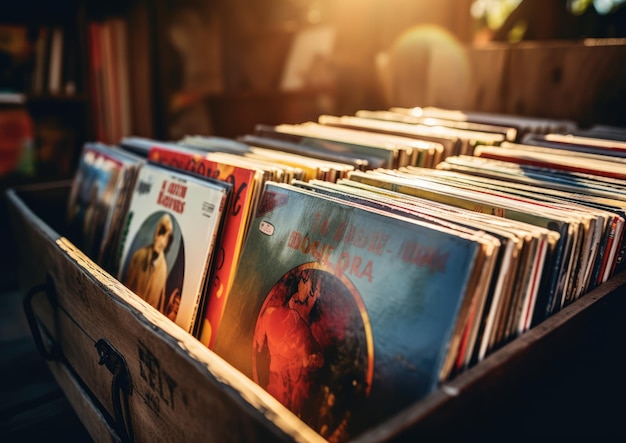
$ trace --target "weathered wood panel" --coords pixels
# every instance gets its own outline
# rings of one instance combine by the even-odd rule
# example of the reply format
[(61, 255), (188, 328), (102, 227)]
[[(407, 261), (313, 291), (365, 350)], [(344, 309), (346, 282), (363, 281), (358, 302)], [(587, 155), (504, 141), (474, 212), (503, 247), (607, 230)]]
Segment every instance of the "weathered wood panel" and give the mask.
[(78, 384), (72, 375), (64, 364), (57, 362), (50, 362), (48, 365), (52, 373), (59, 384), (63, 389), (65, 395), (72, 407), (78, 414), (85, 428), (96, 443), (121, 443), (121, 439), (116, 432), (111, 426), (100, 410), (91, 400), (88, 393)]

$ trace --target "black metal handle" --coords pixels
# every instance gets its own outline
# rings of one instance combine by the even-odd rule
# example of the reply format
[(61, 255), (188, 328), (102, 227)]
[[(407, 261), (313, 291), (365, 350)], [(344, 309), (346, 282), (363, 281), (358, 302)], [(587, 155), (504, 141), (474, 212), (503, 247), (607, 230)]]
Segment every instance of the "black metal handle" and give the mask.
[[(131, 424), (128, 397), (132, 392), (132, 387), (130, 375), (127, 364), (119, 352), (104, 339), (100, 339), (95, 345), (98, 352), (100, 365), (105, 365), (113, 375), (111, 387), (111, 393), (115, 417), (111, 417), (107, 411), (96, 406), (102, 414), (111, 430), (112, 441), (132, 442), (134, 438)], [(60, 309), (55, 285), (52, 276), (48, 275), (46, 282), (35, 286), (28, 291), (23, 299), (23, 307), (36, 348), (43, 358), (48, 361), (52, 361), (64, 365), (78, 385), (84, 389), (90, 399), (94, 399), (94, 405), (98, 404), (96, 397), (65, 357), (61, 348), (42, 324), (38, 321), (33, 308), (33, 298), (41, 293), (45, 294), (53, 311)]]
[(23, 307), (36, 348), (42, 357), (48, 361), (59, 361), (61, 353), (60, 347), (53, 341), (49, 334), (46, 334), (49, 345), (45, 345), (43, 335), (45, 331), (43, 327), (36, 318), (32, 305), (32, 301), (35, 296), (40, 293), (45, 293), (53, 309), (56, 304), (56, 291), (52, 278), (48, 276), (47, 281), (30, 289), (23, 298)]
[(126, 442), (132, 442), (134, 438), (130, 415), (128, 398), (132, 393), (132, 385), (129, 371), (125, 359), (106, 339), (102, 338), (96, 342), (95, 346), (98, 352), (100, 365), (104, 365), (112, 373), (111, 394), (116, 423), (118, 433), (122, 436), (122, 440)]

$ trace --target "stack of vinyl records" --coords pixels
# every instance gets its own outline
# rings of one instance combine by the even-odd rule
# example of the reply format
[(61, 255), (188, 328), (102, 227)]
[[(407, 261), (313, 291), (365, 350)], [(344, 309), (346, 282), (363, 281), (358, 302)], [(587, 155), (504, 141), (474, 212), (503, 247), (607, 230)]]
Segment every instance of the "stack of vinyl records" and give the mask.
[[(380, 111), (360, 111), (350, 116), (322, 115), (317, 121), (298, 124), (258, 125), (253, 132), (233, 139), (192, 134), (175, 143), (127, 137), (110, 150), (136, 156), (139, 172), (122, 204), (107, 196), (109, 208), (119, 207), (112, 242), (99, 246), (99, 257), (118, 258), (104, 264), (124, 282), (136, 252), (151, 245), (153, 252), (143, 268), (161, 266), (163, 283), (141, 298), (159, 300), (153, 305), (166, 316), (174, 299), (178, 310), (171, 318), (274, 396), (322, 436), (335, 442), (349, 439), (418, 400), (624, 269), (626, 200), (626, 129), (602, 126), (582, 130), (570, 121), (428, 108), (393, 108)], [(73, 192), (88, 207), (84, 175), (79, 169)], [(191, 198), (191, 183), (205, 181), (203, 195)], [(175, 247), (153, 247), (164, 232)], [(189, 272), (200, 275), (193, 283), (186, 283)], [(92, 151), (87, 145), (83, 157), (86, 163)]]

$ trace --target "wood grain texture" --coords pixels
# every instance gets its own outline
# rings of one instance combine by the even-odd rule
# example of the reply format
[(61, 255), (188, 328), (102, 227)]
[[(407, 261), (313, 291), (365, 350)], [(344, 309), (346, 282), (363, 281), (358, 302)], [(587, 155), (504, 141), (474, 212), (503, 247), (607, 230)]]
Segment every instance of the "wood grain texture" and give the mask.
[(63, 390), (66, 397), (74, 410), (79, 413), (81, 421), (89, 433), (96, 443), (120, 443), (123, 441), (111, 426), (101, 411), (91, 400), (89, 395), (77, 382), (65, 365), (55, 362), (50, 362), (48, 365), (55, 378)]

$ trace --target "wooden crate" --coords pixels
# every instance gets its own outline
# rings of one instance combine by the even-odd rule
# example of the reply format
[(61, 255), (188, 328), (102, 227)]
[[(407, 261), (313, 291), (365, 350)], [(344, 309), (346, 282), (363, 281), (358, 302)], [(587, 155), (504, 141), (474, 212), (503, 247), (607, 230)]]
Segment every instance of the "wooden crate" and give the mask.
[[(65, 211), (69, 182), (61, 182), (10, 189), (7, 196), (19, 247), (20, 279), (35, 341), (60, 385), (87, 429), (96, 441), (315, 441), (323, 439), (257, 385), (160, 314), (94, 263), (63, 236)], [(626, 273), (622, 273), (507, 345), (419, 402), (358, 437), (358, 441), (368, 442), (467, 435), (477, 422), (485, 423), (491, 413), (511, 401), (513, 393), (527, 389), (567, 355), (575, 355), (577, 346), (589, 333), (590, 327), (619, 304), (624, 307), (624, 297), (618, 296), (626, 287)]]

